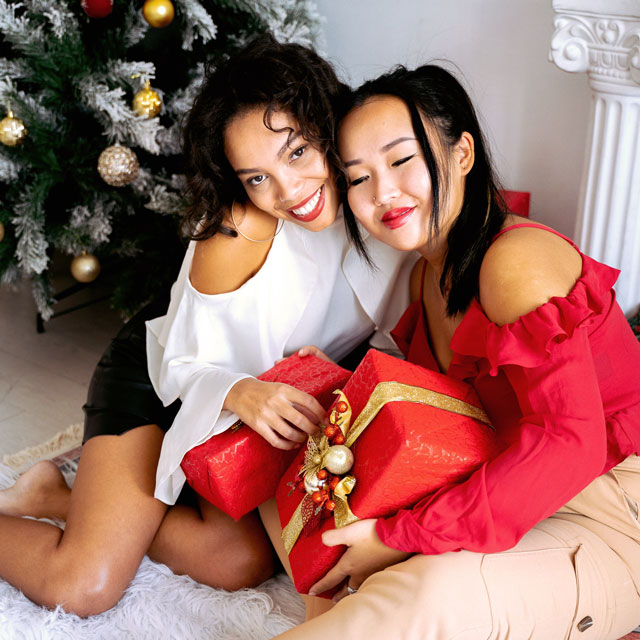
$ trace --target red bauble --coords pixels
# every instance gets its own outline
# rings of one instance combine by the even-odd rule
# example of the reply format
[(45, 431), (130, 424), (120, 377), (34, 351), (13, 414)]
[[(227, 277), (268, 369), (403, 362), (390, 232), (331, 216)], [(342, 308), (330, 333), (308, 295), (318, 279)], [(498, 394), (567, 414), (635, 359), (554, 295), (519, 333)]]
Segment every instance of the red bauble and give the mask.
[(336, 427), (330, 425), (326, 427), (325, 426), (324, 433), (327, 437), (328, 438), (333, 438), (335, 434), (336, 434), (338, 430)]
[(345, 436), (341, 433), (337, 433), (333, 439), (331, 444), (340, 445), (344, 444), (345, 440)]
[(91, 18), (103, 18), (109, 15), (113, 8), (113, 0), (81, 0), (81, 5), (86, 14)]

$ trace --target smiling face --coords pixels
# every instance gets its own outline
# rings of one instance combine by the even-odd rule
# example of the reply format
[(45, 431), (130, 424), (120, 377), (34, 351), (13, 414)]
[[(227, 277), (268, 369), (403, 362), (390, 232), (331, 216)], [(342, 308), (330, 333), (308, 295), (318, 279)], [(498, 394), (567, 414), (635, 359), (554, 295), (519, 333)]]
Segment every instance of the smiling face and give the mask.
[(272, 130), (264, 125), (264, 107), (257, 107), (235, 116), (226, 126), (224, 138), (226, 156), (244, 187), (249, 198), (258, 208), (275, 217), (292, 221), (312, 231), (322, 230), (335, 221), (339, 205), (337, 189), (324, 153), (302, 138), (296, 119), (286, 112), (274, 112), (271, 119)]
[(433, 197), (430, 178), (425, 162), (423, 153), (412, 126), (410, 111), (403, 101), (393, 96), (374, 96), (349, 112), (342, 122), (339, 137), (339, 153), (347, 168), (349, 205), (359, 222), (373, 235), (382, 241), (400, 250), (420, 250), (425, 256), (443, 251), (441, 238), (446, 238), (446, 234), (461, 206), (464, 193), (464, 174), (455, 170), (459, 163), (451, 162), (450, 192), (444, 201), (450, 204), (440, 209), (439, 232), (438, 238), (430, 237), (430, 220), (432, 215)]

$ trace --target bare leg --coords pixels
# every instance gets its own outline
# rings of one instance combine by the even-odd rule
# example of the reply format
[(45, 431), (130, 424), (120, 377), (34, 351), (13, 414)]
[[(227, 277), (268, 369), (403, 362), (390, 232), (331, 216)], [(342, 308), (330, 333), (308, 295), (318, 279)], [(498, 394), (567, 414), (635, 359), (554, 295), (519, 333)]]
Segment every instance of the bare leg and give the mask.
[(166, 506), (153, 498), (155, 471), (163, 434), (156, 426), (150, 425), (135, 429), (120, 436), (101, 436), (93, 438), (85, 444), (68, 509), (66, 531), (46, 523), (0, 514), (0, 575), (21, 590), (36, 603), (51, 607), (62, 604), (66, 610), (85, 616), (106, 610), (117, 602), (135, 574), (165, 514)]
[[(185, 574), (209, 586), (233, 589), (258, 585), (274, 574), (274, 551), (256, 514), (250, 514), (237, 523), (204, 500), (199, 500), (199, 509), (181, 505), (170, 508), (159, 524), (155, 521), (156, 532), (148, 552), (153, 559), (166, 564), (176, 573)], [(47, 461), (36, 464), (21, 477), (11, 489), (0, 492), (0, 512), (9, 515), (27, 515), (35, 517), (54, 517), (65, 521), (69, 515), (72, 494), (55, 464)], [(116, 446), (133, 437), (126, 433), (122, 436), (105, 436), (91, 439), (83, 452), (81, 468), (87, 466), (86, 460), (96, 446), (92, 443), (106, 440)], [(153, 507), (159, 507), (158, 514), (162, 517), (166, 507), (152, 497), (155, 475), (155, 464), (147, 469), (144, 493)], [(159, 433), (160, 443), (162, 435), (156, 427), (149, 425), (141, 430), (154, 434), (151, 439), (156, 441)], [(155, 461), (159, 452), (159, 441), (152, 446)], [(140, 445), (129, 445), (126, 449), (140, 452)], [(129, 580), (133, 577), (141, 559), (141, 555)], [(77, 478), (75, 486), (81, 488), (82, 481)], [(118, 562), (118, 553), (112, 556), (114, 564)], [(117, 487), (126, 487), (126, 480), (124, 485), (114, 484), (117, 497)], [(116, 505), (109, 507), (100, 499), (107, 511)], [(55, 527), (51, 534), (61, 535)], [(99, 444), (97, 448), (101, 451), (108, 451)], [(116, 514), (123, 508), (118, 504)], [(131, 493), (123, 488), (126, 495)], [(135, 510), (132, 515), (135, 521)]]
[[(266, 530), (287, 574), (292, 578), (291, 568), (286, 551), (283, 544), (281, 536), (282, 530), (276, 504), (275, 499), (271, 499), (259, 507), (260, 516)], [(310, 620), (333, 608), (333, 602), (327, 599), (303, 594), (299, 594), (305, 604), (306, 612), (306, 621)]]
[(254, 511), (237, 522), (202, 498), (198, 498), (199, 510), (179, 504), (169, 509), (149, 549), (149, 557), (167, 565), (177, 574), (185, 574), (202, 583), (231, 590), (259, 585), (273, 575), (275, 568), (275, 554), (260, 520)]

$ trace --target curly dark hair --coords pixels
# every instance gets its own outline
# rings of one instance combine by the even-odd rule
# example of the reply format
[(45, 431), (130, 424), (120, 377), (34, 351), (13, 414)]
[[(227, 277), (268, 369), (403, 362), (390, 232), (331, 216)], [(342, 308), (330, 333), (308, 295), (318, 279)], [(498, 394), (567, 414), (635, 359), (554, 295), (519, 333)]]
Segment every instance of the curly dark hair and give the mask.
[[(447, 301), (447, 314), (452, 316), (465, 311), (479, 292), (479, 273), (481, 264), (494, 236), (502, 227), (507, 211), (493, 167), (489, 151), (474, 108), (468, 94), (457, 79), (448, 71), (437, 65), (424, 65), (412, 71), (400, 66), (376, 79), (367, 82), (345, 99), (340, 108), (340, 113), (344, 114), (373, 96), (388, 95), (400, 98), (409, 109), (415, 134), (422, 151), (431, 181), (433, 196), (432, 212), (430, 220), (430, 235), (435, 236), (439, 232), (440, 212), (448, 197), (446, 186), (450, 177), (446, 161), (437, 162), (440, 155), (434, 152), (425, 130), (424, 120), (444, 151), (451, 150), (466, 130), (474, 139), (474, 164), (466, 179), (464, 199), (460, 213), (447, 237), (448, 248), (440, 284), (440, 288)], [(354, 215), (343, 196), (347, 231), (357, 247), (362, 247), (362, 242)], [(339, 181), (341, 193), (346, 194), (346, 178), (343, 171)]]
[(310, 48), (294, 43), (280, 43), (269, 33), (256, 37), (236, 53), (207, 72), (206, 77), (187, 119), (184, 131), (184, 154), (186, 169), (188, 206), (183, 221), (184, 229), (192, 239), (203, 240), (219, 232), (236, 237), (236, 232), (222, 225), (224, 214), (234, 201), (244, 202), (247, 197), (244, 187), (226, 158), (224, 150), (224, 131), (231, 119), (249, 109), (264, 105), (264, 125), (272, 130), (271, 119), (275, 111), (287, 111), (297, 119), (303, 138), (324, 152), (334, 175), (339, 162), (333, 143), (337, 121), (334, 114), (334, 103), (349, 90), (339, 81), (332, 66)]

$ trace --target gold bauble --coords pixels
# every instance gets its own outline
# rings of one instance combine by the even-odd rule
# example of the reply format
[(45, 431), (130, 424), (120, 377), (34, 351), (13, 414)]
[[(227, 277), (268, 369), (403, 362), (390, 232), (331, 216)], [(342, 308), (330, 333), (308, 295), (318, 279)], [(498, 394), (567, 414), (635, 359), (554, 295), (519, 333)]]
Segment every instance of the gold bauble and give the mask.
[(306, 492), (310, 495), (324, 487), (326, 481), (318, 479), (316, 473), (307, 473), (304, 477), (304, 487)]
[(10, 109), (8, 115), (0, 121), (0, 140), (4, 145), (12, 147), (20, 144), (26, 137), (28, 133), (27, 129), (23, 122), (14, 116)]
[(160, 113), (162, 106), (162, 100), (157, 92), (150, 88), (148, 81), (144, 88), (136, 93), (133, 99), (132, 108), (137, 115), (152, 118), (156, 116)]
[(344, 445), (331, 445), (324, 456), (324, 467), (331, 473), (337, 475), (341, 475), (348, 472), (354, 464), (354, 456), (350, 449)]
[(0, 241), (1, 243), (4, 238), (5, 234), (5, 230), (4, 226), (2, 222), (0, 222)]
[(74, 258), (71, 263), (70, 269), (73, 276), (79, 283), (88, 283), (94, 281), (100, 273), (101, 267), (98, 259), (93, 255), (83, 251), (82, 253)]
[(174, 17), (174, 8), (170, 0), (146, 0), (143, 6), (142, 12), (145, 19), (151, 27), (160, 28), (168, 26), (172, 21)]
[(98, 170), (101, 176), (106, 183), (112, 186), (120, 187), (128, 184), (133, 181), (137, 177), (139, 169), (138, 159), (133, 151), (127, 147), (119, 145), (115, 145), (107, 148), (100, 154), (98, 161)]

